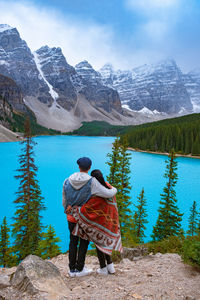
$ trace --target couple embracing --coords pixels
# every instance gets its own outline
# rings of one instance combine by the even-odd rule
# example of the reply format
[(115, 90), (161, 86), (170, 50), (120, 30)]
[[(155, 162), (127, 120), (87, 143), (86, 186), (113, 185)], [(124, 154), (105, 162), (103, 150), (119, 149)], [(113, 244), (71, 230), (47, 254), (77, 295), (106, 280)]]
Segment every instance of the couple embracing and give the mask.
[(88, 173), (93, 162), (87, 157), (83, 157), (77, 160), (79, 172), (73, 174), (63, 182), (63, 204), (65, 212), (67, 215), (68, 225), (70, 233), (69, 254), (69, 273), (70, 277), (79, 277), (91, 274), (94, 271), (85, 267), (85, 260), (88, 247), (90, 241), (93, 242), (96, 247), (97, 255), (99, 261), (100, 267), (97, 271), (98, 274), (103, 275), (114, 274), (115, 272), (114, 266), (112, 262), (111, 255), (113, 250), (122, 252), (121, 238), (116, 198), (117, 189), (111, 186), (109, 183), (105, 182), (104, 178), (100, 170), (93, 170), (91, 173), (91, 177)]

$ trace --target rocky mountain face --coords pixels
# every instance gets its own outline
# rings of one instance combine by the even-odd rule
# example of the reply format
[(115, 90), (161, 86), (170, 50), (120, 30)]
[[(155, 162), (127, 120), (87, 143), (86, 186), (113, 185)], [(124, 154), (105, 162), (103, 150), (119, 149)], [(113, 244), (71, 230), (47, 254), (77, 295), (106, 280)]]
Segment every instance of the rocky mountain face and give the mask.
[(11, 78), (4, 76), (0, 74), (0, 96), (2, 99), (6, 99), (7, 102), (11, 105), (14, 110), (19, 112), (26, 113), (27, 111), (27, 109), (23, 101), (23, 98), (21, 90), (17, 85)]
[(45, 83), (40, 77), (33, 55), (30, 50), (25, 41), (22, 40), (16, 28), (13, 28), (7, 25), (0, 25), (0, 73), (13, 79), (21, 89), (24, 97), (29, 96), (37, 97), (41, 101), (45, 103), (52, 103), (52, 99), (48, 93), (48, 87)]
[(101, 77), (101, 75), (93, 69), (91, 65), (86, 61), (83, 61), (76, 65), (75, 69), (79, 76), (81, 76), (82, 80), (82, 87), (80, 91), (80, 93), (84, 95), (89, 102), (95, 106), (96, 106), (103, 109), (108, 112), (111, 112), (112, 109), (114, 109), (120, 113), (122, 113), (122, 109), (120, 99), (118, 94), (117, 91), (107, 86), (102, 84)]
[(0, 25), (0, 74), (7, 76), (14, 80), (22, 92), (23, 102), (24, 108), (20, 108), (25, 110), (26, 105), (34, 112), (40, 124), (50, 128), (65, 130), (75, 128), (81, 125), (81, 121), (104, 120), (118, 123), (120, 118), (118, 115), (123, 113), (118, 93), (110, 87), (104, 86), (101, 81), (94, 78), (87, 78), (81, 75), (81, 64), (76, 69), (68, 64), (60, 48), (51, 48), (45, 46), (32, 53), (25, 41), (22, 40), (17, 29), (6, 25)]
[(185, 75), (184, 76), (184, 83), (190, 97), (193, 107), (193, 111), (199, 113), (200, 111), (200, 70), (194, 70)]
[[(8, 77), (4, 76), (0, 74), (0, 124), (8, 129), (12, 129), (12, 125), (11, 125), (14, 121), (14, 114), (30, 114), (25, 104), (24, 104), (21, 90), (13, 80)], [(2, 131), (2, 129), (0, 134), (1, 136)], [(15, 139), (16, 141), (16, 136)]]
[(8, 119), (12, 119), (13, 115), (11, 106), (2, 98), (0, 96), (0, 125), (2, 125), (7, 128), (9, 128), (10, 124), (9, 125)]
[[(191, 72), (187, 74), (183, 74), (174, 61), (169, 59), (153, 65), (146, 65), (126, 71), (115, 71), (111, 65), (107, 64), (97, 72), (87, 61), (83, 61), (73, 67), (68, 64), (60, 48), (51, 48), (44, 46), (32, 53), (25, 41), (21, 40), (18, 30), (7, 25), (0, 25), (0, 74), (6, 77), (0, 77), (0, 91), (15, 110), (26, 113), (27, 107), (33, 111), (37, 119), (38, 123), (46, 127), (64, 131), (68, 131), (80, 127), (82, 121), (102, 120), (113, 124), (122, 124), (127, 125), (148, 122), (172, 116), (200, 111), (200, 72)], [(7, 85), (5, 82), (8, 76)]]
[(155, 113), (159, 112), (163, 112), (167, 114), (176, 114), (183, 112), (191, 113), (193, 109), (193, 106), (191, 102), (190, 94), (185, 83), (184, 76), (174, 60), (169, 59), (160, 62), (160, 63), (152, 65), (146, 65), (126, 71), (114, 71), (111, 65), (107, 64), (99, 71), (102, 77), (102, 81), (106, 86), (112, 87), (118, 91), (123, 106), (133, 110), (139, 111), (145, 108)]
[(68, 64), (60, 48), (49, 48), (48, 46), (44, 46), (37, 50), (34, 54), (35, 61), (39, 71), (40, 71), (40, 78), (43, 79), (49, 88), (49, 92), (54, 100), (67, 110), (70, 110), (75, 104), (77, 100), (77, 95), (76, 90), (71, 80), (70, 76), (72, 76), (76, 73), (73, 67)]

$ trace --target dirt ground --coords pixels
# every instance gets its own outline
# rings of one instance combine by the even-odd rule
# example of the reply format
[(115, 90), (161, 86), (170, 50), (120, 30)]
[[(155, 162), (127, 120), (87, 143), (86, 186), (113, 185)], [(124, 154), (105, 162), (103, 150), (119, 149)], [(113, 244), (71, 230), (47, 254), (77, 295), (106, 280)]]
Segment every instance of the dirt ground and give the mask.
[(97, 258), (93, 256), (88, 256), (86, 262), (86, 266), (93, 269), (94, 273), (89, 276), (78, 278), (69, 278), (68, 273), (68, 259), (67, 255), (61, 255), (51, 260), (60, 270), (67, 285), (71, 292), (68, 299), (95, 300), (113, 300), (118, 299), (122, 300), (137, 299), (147, 300), (151, 299), (156, 300), (196, 300), (200, 299), (200, 273), (192, 267), (184, 264), (178, 254), (161, 254), (159, 253), (155, 255), (150, 255), (134, 261), (123, 259), (119, 264), (115, 264), (116, 274), (114, 275), (103, 276), (96, 273), (96, 269), (99, 267)]

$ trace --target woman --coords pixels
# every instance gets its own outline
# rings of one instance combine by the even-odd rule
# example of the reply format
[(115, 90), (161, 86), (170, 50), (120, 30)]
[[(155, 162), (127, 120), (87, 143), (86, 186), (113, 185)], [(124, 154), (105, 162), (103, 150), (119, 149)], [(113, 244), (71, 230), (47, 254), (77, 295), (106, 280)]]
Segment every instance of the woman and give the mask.
[[(111, 199), (107, 199), (100, 197), (96, 196), (92, 196), (88, 201), (88, 202), (81, 207), (77, 207), (73, 211), (73, 216), (77, 219), (77, 224), (73, 232), (73, 234), (89, 240), (95, 244), (100, 265), (100, 269), (97, 270), (98, 273), (102, 275), (106, 275), (109, 273), (115, 273), (114, 265), (113, 264), (111, 258), (112, 251), (114, 250), (122, 252), (121, 236), (119, 222), (117, 206), (115, 197)], [(111, 186), (107, 183), (106, 183), (100, 170), (94, 170), (91, 172), (91, 176), (96, 178), (103, 186), (109, 189)]]

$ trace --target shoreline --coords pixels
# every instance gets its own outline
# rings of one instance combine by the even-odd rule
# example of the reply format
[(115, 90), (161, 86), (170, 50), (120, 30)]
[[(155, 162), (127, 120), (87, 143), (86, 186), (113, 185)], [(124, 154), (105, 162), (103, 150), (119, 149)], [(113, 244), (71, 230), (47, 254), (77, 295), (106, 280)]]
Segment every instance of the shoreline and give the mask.
[[(144, 150), (135, 149), (131, 147), (128, 147), (128, 150), (136, 152), (140, 152), (152, 154), (155, 154), (168, 156), (169, 154), (170, 153), (164, 152), (159, 152)], [(189, 155), (180, 154), (176, 154), (177, 157), (183, 157), (196, 159), (200, 159), (200, 156), (194, 156), (187, 154)]]
[[(170, 153), (164, 152), (158, 152), (154, 151), (146, 150), (135, 149), (131, 147), (128, 147), (128, 150), (136, 152), (139, 152), (152, 154), (163, 155), (168, 156), (169, 154)], [(0, 143), (13, 142), (18, 142), (22, 141), (22, 138), (19, 134), (17, 138), (18, 139), (10, 140), (4, 140), (0, 135)], [(176, 157), (183, 157), (196, 159), (200, 159), (200, 154), (199, 156), (186, 154), (176, 154)], [(43, 134), (41, 135), (37, 135), (33, 136), (33, 138), (37, 137), (52, 136), (79, 136), (77, 135), (68, 135), (63, 134), (57, 135), (58, 134), (52, 135), (47, 134)], [(103, 136), (94, 136), (97, 137), (105, 137)], [(13, 134), (17, 135), (16, 133)]]

